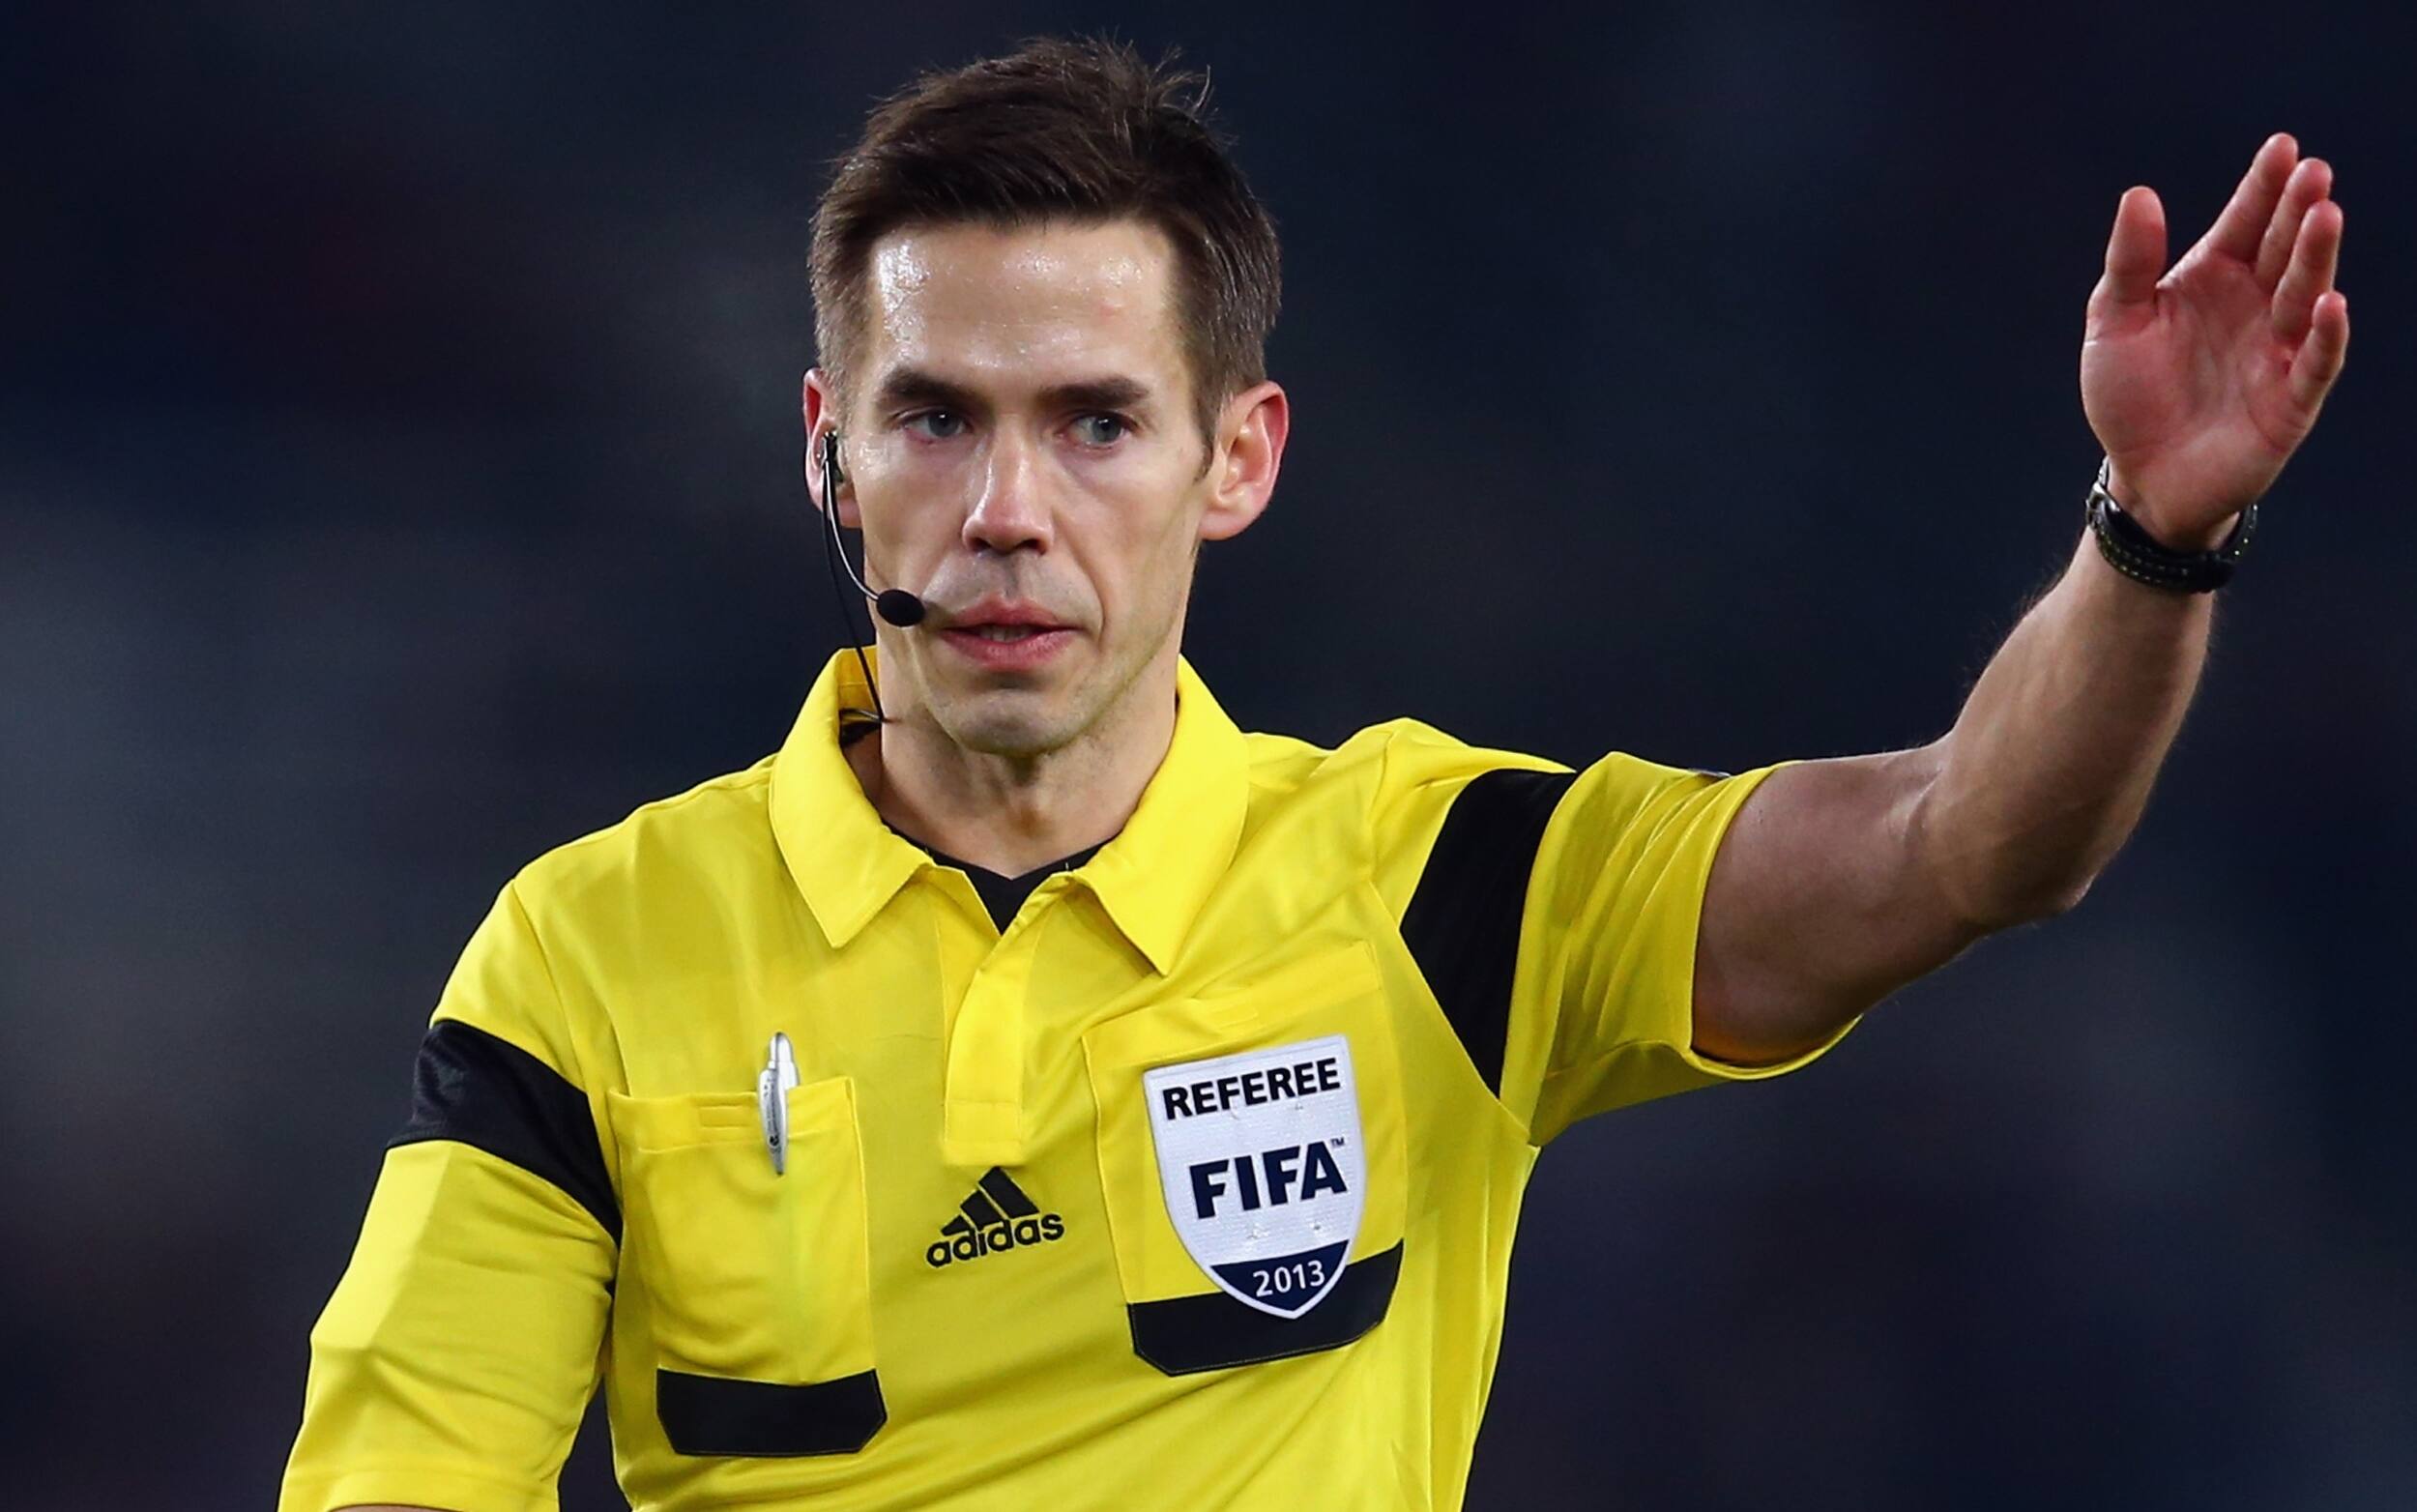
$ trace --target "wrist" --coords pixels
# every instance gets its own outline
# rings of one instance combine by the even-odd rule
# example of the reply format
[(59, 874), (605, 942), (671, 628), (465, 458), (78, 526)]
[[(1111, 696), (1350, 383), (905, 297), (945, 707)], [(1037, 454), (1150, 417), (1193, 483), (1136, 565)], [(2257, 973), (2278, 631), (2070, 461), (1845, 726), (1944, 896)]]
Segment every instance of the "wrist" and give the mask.
[(2214, 551), (2228, 539), (2241, 517), (2238, 510), (2207, 525), (2194, 529), (2177, 529), (2161, 519), (2155, 503), (2144, 501), (2139, 491), (2110, 460), (2106, 489), (2124, 513), (2140, 526), (2152, 539), (2169, 550), (2181, 553)]
[(2119, 573), (2154, 588), (2179, 594), (2209, 593), (2229, 581), (2253, 535), (2258, 511), (2254, 504), (2241, 511), (2227, 537), (2209, 547), (2182, 550), (2154, 536), (2123, 507), (2111, 490), (2114, 469), (2111, 458), (2104, 462), (2084, 503), (2084, 516), (2103, 557)]

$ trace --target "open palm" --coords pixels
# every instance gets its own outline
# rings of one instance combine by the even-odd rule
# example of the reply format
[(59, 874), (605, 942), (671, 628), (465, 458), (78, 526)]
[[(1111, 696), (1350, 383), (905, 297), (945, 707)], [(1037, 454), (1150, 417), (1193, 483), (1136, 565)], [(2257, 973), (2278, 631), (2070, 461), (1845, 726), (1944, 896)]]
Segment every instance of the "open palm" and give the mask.
[(2307, 434), (2344, 363), (2348, 337), (2347, 299), (2332, 287), (2344, 221), (2331, 195), (2332, 171), (2321, 159), (2301, 160), (2292, 137), (2278, 133), (2261, 147), (2237, 189), (2208, 233), (2167, 271), (2165, 218), (2156, 192), (2143, 187), (2127, 190), (2119, 205), (2102, 276), (2088, 303), (2081, 373), (2085, 415), (2112, 464), (2114, 497), (2153, 534), (2177, 550), (2215, 545), (2239, 510), (2261, 496)]

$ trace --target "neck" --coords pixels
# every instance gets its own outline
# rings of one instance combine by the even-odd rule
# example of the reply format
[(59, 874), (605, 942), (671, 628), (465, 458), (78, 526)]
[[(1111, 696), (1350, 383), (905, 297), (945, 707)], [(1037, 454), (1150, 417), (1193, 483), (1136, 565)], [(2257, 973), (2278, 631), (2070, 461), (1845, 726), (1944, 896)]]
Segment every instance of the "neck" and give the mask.
[(945, 854), (1001, 875), (1017, 876), (1110, 839), (1123, 828), (1171, 746), (1176, 717), (1176, 663), (1172, 653), (1153, 660), (1092, 728), (1064, 747), (1028, 758), (970, 750), (952, 741), (922, 708), (895, 711), (889, 723), (847, 747), (846, 755), (868, 798), (889, 828)]

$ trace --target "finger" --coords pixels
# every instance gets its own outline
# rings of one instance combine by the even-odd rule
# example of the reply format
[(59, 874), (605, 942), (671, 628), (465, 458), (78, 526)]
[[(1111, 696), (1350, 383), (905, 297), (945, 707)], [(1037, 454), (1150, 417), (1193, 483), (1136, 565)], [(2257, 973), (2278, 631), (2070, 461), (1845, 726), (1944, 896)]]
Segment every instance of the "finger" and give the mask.
[(2295, 355), (2288, 373), (2288, 389), (2292, 401), (2304, 411), (2313, 412), (2319, 407), (2344, 366), (2349, 335), (2346, 296), (2336, 290), (2321, 296), (2313, 311), (2311, 335)]
[(2126, 190), (2119, 203), (2106, 254), (2104, 275), (2094, 294), (2093, 304), (2117, 306), (2153, 303), (2158, 282), (2166, 266), (2166, 225), (2161, 202), (2153, 189), (2140, 185)]
[(2327, 197), (2332, 186), (2332, 169), (2322, 159), (2304, 159), (2292, 172), (2277, 211), (2265, 230), (2256, 262), (2256, 276), (2260, 288), (2271, 294), (2285, 271), (2308, 207)]
[(2291, 135), (2278, 132), (2261, 145), (2236, 190), (2202, 242), (2213, 250), (2245, 263), (2255, 263), (2264, 230), (2271, 218), (2297, 159), (2297, 146)]
[(2286, 344), (2295, 345), (2309, 333), (2315, 301), (2332, 289), (2344, 226), (2344, 211), (2338, 202), (2327, 200), (2311, 207), (2303, 220), (2288, 266), (2272, 297), (2271, 312), (2275, 336)]

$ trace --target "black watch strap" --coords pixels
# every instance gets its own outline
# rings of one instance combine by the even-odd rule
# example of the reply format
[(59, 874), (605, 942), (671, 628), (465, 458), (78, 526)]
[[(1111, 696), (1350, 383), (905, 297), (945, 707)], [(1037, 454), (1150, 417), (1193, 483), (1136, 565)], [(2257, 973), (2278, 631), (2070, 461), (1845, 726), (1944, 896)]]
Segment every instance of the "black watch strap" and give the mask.
[(2085, 503), (2085, 520), (2105, 559), (2120, 573), (2153, 587), (2180, 594), (2209, 593), (2228, 583), (2255, 532), (2257, 510), (2255, 502), (2245, 509), (2226, 539), (2211, 551), (2178, 552), (2160, 544), (2136, 519), (2124, 512), (2109, 492), (2111, 460), (2104, 460)]

